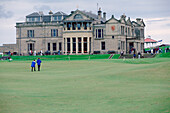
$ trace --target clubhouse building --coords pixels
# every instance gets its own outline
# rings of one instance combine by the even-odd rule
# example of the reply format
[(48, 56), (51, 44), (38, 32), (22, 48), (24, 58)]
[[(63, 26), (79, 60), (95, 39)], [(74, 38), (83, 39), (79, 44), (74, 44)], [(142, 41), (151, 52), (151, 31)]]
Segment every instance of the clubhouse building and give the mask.
[(130, 49), (134, 49), (138, 52), (143, 52), (144, 46), (144, 29), (145, 25), (143, 19), (137, 18), (136, 21), (132, 21), (124, 15), (121, 15), (120, 19), (116, 19), (113, 14), (109, 20), (106, 19), (106, 12), (102, 13), (101, 8), (98, 9), (97, 15), (90, 12), (83, 11), (77, 10), (73, 11), (72, 10), (70, 16), (62, 12), (58, 12), (54, 13), (51, 10), (48, 15), (44, 15), (43, 12), (35, 12), (31, 14), (26, 16), (26, 22), (16, 23), (16, 29), (17, 51), (19, 54), (26, 55), (31, 51), (37, 51), (37, 52), (41, 51), (45, 52), (46, 51), (53, 53), (60, 51), (64, 54), (88, 54), (97, 53), (104, 54), (109, 52), (121, 53), (119, 52), (129, 53)]

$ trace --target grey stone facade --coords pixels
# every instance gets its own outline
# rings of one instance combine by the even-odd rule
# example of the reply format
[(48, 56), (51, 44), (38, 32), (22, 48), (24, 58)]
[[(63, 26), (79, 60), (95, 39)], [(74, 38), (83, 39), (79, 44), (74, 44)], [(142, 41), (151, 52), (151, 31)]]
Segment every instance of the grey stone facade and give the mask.
[(60, 51), (64, 54), (88, 54), (97, 52), (102, 54), (104, 53), (108, 53), (108, 51), (113, 51), (117, 53), (123, 52), (128, 54), (132, 48), (139, 52), (143, 52), (144, 47), (144, 29), (145, 25), (142, 19), (138, 18), (137, 17), (136, 22), (130, 20), (130, 18), (126, 19), (126, 15), (122, 15), (119, 20), (113, 16), (108, 20), (106, 20), (106, 13), (104, 12), (102, 17), (102, 12), (100, 8), (97, 15), (90, 12), (80, 11), (81, 10), (72, 11), (70, 15), (68, 15), (62, 12), (58, 12), (53, 14), (50, 10), (49, 15), (45, 15), (41, 12), (38, 13), (36, 12), (26, 16), (26, 22), (16, 23), (16, 30), (17, 50), (20, 54), (27, 55), (30, 50), (39, 52), (41, 51), (46, 52), (44, 51), (49, 51), (52, 53)]

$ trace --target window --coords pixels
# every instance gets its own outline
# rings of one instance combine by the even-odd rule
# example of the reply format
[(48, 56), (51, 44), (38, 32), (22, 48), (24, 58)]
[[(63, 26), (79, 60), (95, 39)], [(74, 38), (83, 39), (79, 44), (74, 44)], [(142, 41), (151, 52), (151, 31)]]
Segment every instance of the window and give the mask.
[(87, 53), (87, 37), (84, 37), (84, 53)]
[(84, 24), (83, 22), (84, 30), (87, 30), (87, 22), (84, 22)]
[(112, 36), (112, 39), (114, 39), (114, 36)]
[(130, 36), (130, 28), (128, 28), (128, 36)]
[(58, 37), (58, 29), (51, 29), (51, 37)]
[(96, 38), (99, 36), (97, 35), (98, 33), (96, 28)]
[(67, 30), (70, 30), (71, 26), (71, 23), (67, 23)]
[(67, 38), (67, 53), (70, 53), (70, 38)]
[(78, 38), (78, 53), (81, 53), (81, 38)]
[(25, 21), (30, 22), (39, 22), (40, 21), (40, 17), (29, 17), (25, 19), (27, 20)]
[(54, 16), (53, 19), (55, 21), (57, 21), (57, 16)]
[(134, 29), (132, 29), (132, 37), (134, 37)]
[(105, 50), (105, 42), (101, 42), (101, 49), (104, 50)]
[(83, 18), (80, 14), (76, 14), (74, 17), (74, 19), (83, 19)]
[(101, 38), (101, 29), (98, 29), (98, 38)]
[(141, 29), (141, 37), (144, 37), (144, 29)]
[(48, 43), (48, 51), (50, 51), (50, 43)]
[(124, 50), (125, 48), (125, 42), (123, 41), (121, 41), (121, 50)]
[(91, 38), (90, 36), (89, 43), (89, 52), (91, 52)]
[(53, 43), (53, 51), (56, 51), (57, 47), (56, 48), (56, 43)]
[(27, 37), (31, 38), (34, 37), (34, 30), (27, 30)]
[(76, 30), (76, 23), (72, 23), (72, 30)]
[(140, 30), (136, 28), (135, 31), (136, 37), (139, 38), (140, 38)]
[(62, 48), (62, 43), (60, 41), (59, 45), (59, 49), (61, 52)]
[(123, 26), (121, 26), (121, 34), (124, 35), (124, 31), (125, 27)]
[(62, 20), (62, 16), (54, 16), (53, 19), (53, 21), (58, 21)]
[(62, 16), (58, 16), (58, 19), (59, 21), (62, 20)]
[(65, 44), (66, 46), (65, 37), (64, 40), (64, 53), (66, 50)]
[(76, 53), (76, 38), (72, 38), (73, 44), (73, 53)]
[(82, 29), (81, 28), (81, 23), (78, 23), (77, 26), (78, 30)]
[(121, 45), (121, 41), (119, 39), (118, 44), (118, 50), (120, 50)]
[(104, 34), (103, 36), (103, 29), (96, 29), (96, 38), (103, 38)]

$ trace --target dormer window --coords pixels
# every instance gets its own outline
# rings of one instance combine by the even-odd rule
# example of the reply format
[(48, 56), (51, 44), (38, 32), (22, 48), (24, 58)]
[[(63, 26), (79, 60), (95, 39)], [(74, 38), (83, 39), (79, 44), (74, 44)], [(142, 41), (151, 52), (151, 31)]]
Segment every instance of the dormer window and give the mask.
[(54, 16), (53, 19), (53, 21), (61, 21), (62, 20), (62, 16)]
[(27, 17), (26, 20), (28, 22), (39, 22), (40, 21), (40, 17)]
[(74, 19), (83, 19), (83, 18), (80, 14), (76, 14), (74, 17)]

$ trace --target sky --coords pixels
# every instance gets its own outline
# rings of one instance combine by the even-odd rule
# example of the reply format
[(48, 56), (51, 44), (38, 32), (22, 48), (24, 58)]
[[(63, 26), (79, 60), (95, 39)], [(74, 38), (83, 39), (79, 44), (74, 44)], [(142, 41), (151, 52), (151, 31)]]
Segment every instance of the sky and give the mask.
[(65, 12), (63, 13), (69, 14), (78, 8), (80, 10), (92, 11), (93, 13), (97, 14), (97, 4), (98, 2), (98, 7), (101, 7), (102, 11), (106, 13), (107, 19), (110, 19), (113, 14), (115, 18), (120, 19), (121, 14), (125, 14), (128, 18), (129, 16), (133, 22), (137, 18), (142, 18), (144, 21), (146, 26), (145, 29), (145, 38), (149, 37), (150, 35), (152, 39), (159, 40), (163, 40), (162, 44), (163, 43), (167, 43), (170, 44), (170, 9), (169, 4), (170, 6), (170, 0), (0, 0), (0, 46), (2, 46), (2, 44), (7, 44), (16, 43), (16, 27), (15, 29), (16, 22), (24, 22), (25, 20), (25, 16), (26, 16), (34, 12), (44, 11), (42, 12), (47, 15), (50, 10), (54, 13), (60, 11)]

